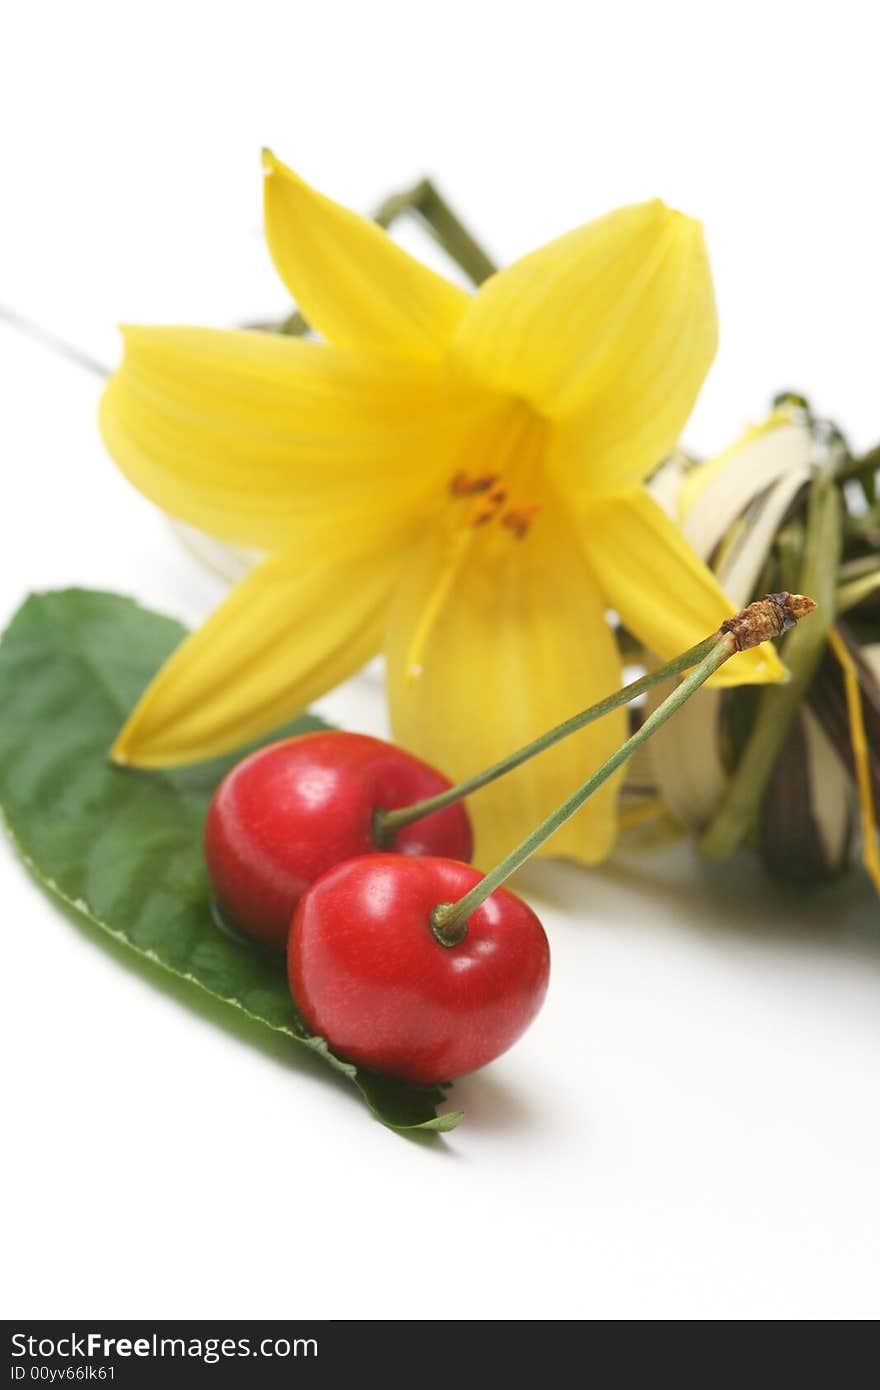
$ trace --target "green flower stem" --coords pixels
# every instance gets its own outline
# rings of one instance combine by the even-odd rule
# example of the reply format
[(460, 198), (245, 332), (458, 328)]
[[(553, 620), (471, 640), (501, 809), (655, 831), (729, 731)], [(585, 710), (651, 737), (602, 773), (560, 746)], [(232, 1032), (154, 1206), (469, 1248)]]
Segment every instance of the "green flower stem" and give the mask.
[(378, 811), (374, 819), (373, 834), (377, 844), (387, 847), (392, 844), (395, 836), (401, 829), (479, 790), (564, 739), (621, 706), (627, 704), (671, 676), (678, 674), (702, 661), (717, 644), (717, 632), (654, 671), (650, 672), (588, 708), (580, 712), (481, 772), (435, 796), (392, 811)]
[[(873, 501), (866, 510), (858, 514), (847, 512), (844, 518), (844, 530), (845, 542), (868, 546), (872, 551), (876, 551), (880, 545), (880, 503)], [(846, 570), (858, 562), (854, 560), (846, 564)], [(872, 557), (865, 557), (866, 566)]]
[(498, 270), (437, 189), (429, 179), (423, 179), (413, 191), (412, 210), (422, 218), (436, 241), (477, 287)]
[(842, 586), (875, 573), (880, 563), (877, 556), (872, 554), (859, 557), (842, 563), (838, 570), (838, 580)]
[(278, 326), (277, 331), (283, 335), (288, 336), (303, 336), (310, 331), (310, 326), (308, 322), (299, 310), (295, 310)]
[(836, 604), (838, 616), (842, 615), (858, 605), (880, 589), (880, 565), (873, 572), (865, 575), (861, 578), (839, 587), (837, 591)]
[[(477, 287), (497, 269), (431, 181), (425, 177), (410, 188), (386, 198), (376, 211), (372, 219), (386, 231), (403, 215), (414, 214), (423, 222), (434, 239)], [(287, 336), (302, 336), (309, 331), (309, 323), (297, 309), (281, 325), (279, 331)]]
[(847, 462), (838, 475), (838, 479), (845, 479), (862, 475), (868, 473), (880, 471), (880, 443), (865, 454)]
[(739, 647), (734, 633), (728, 632), (710, 639), (710, 649), (699, 664), (653, 712), (636, 732), (568, 798), (468, 893), (457, 902), (440, 904), (432, 912), (431, 925), (437, 939), (446, 946), (456, 945), (466, 935), (468, 917), (567, 821), (659, 727), (665, 723), (679, 708)]
[(791, 675), (787, 684), (767, 688), (762, 692), (753, 729), (721, 804), (700, 841), (700, 853), (711, 859), (727, 859), (754, 828), (772, 771), (792, 723), (811, 682), (825, 646), (826, 635), (835, 618), (837, 577), (841, 531), (840, 494), (827, 477), (819, 477), (812, 482), (808, 508), (800, 588), (816, 598), (815, 620), (790, 632), (781, 653)]

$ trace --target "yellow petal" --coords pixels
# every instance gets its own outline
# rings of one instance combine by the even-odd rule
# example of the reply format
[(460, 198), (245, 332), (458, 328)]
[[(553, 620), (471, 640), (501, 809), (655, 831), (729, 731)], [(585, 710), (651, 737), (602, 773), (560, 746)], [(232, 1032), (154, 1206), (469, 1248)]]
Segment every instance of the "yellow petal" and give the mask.
[[(708, 569), (698, 558), (675, 525), (642, 487), (622, 497), (594, 502), (582, 512), (581, 536), (594, 572), (606, 598), (625, 624), (645, 645), (667, 661), (711, 634), (735, 610)], [(722, 666), (711, 683), (717, 685), (772, 682), (784, 679), (784, 668), (771, 644), (766, 644), (735, 656)]]
[(400, 566), (401, 549), (391, 544), (376, 551), (354, 550), (339, 563), (304, 566), (297, 555), (271, 556), (241, 582), (199, 630), (183, 641), (144, 693), (110, 754), (116, 762), (152, 768), (198, 761), (223, 753), (279, 726), (313, 700), (358, 670), (380, 647), (386, 603)]
[(525, 398), (558, 425), (553, 471), (582, 490), (606, 495), (642, 480), (671, 450), (690, 412), (716, 349), (717, 325), (711, 278), (700, 224), (653, 201), (621, 209), (563, 236), (492, 277), (477, 293), (453, 341), (453, 355), (470, 375), (496, 390)]
[[(547, 504), (521, 540), (496, 523), (477, 529), (463, 542), (438, 528), (420, 544), (401, 578), (392, 604), (387, 645), (389, 691), (395, 735), (401, 742), (457, 780), (478, 771), (619, 686), (620, 661), (604, 617), (603, 604), (564, 514)], [(625, 737), (625, 715), (617, 711), (474, 795), (468, 802), (477, 836), (476, 861), (486, 869), (508, 852), (596, 768)], [(544, 853), (593, 863), (611, 850), (616, 830), (616, 786), (609, 784), (551, 839)], [(409, 675), (413, 640), (439, 591), (445, 597), (419, 644), (420, 676), (414, 682)]]
[(404, 511), (454, 469), (449, 459), (463, 428), (459, 408), (430, 366), (383, 362), (331, 347), (265, 333), (186, 328), (130, 327), (124, 330), (125, 356), (102, 398), (101, 427), (108, 449), (126, 476), (154, 502), (178, 517), (225, 540), (262, 549), (281, 549), (329, 509), (353, 509), (368, 526), (372, 514)]
[(406, 253), (377, 225), (318, 193), (266, 150), (264, 154), (266, 237), (277, 271), (307, 320), (332, 343), (403, 357), (432, 358), (439, 356), (451, 337), (469, 301), (468, 295)]

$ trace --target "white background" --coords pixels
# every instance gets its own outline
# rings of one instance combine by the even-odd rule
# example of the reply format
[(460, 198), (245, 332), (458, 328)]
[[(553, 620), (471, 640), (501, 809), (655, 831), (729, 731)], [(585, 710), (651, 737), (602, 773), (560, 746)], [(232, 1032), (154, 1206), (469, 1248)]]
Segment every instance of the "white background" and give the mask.
[[(746, 863), (709, 874), (685, 850), (591, 873), (544, 864), (524, 881), (552, 936), (555, 975), (546, 1011), (514, 1053), (455, 1089), (467, 1121), (445, 1141), (405, 1141), (372, 1122), (352, 1091), (280, 1046), (262, 1046), (62, 919), (0, 843), (5, 1039), (8, 1316), (143, 1317), (841, 1318), (878, 1316), (880, 913), (862, 881), (793, 902), (771, 892)], [(7, 17), (0, 54), (3, 217), (0, 223), (0, 299), (113, 362), (117, 319), (231, 322), (284, 312), (286, 302), (260, 242), (259, 147), (268, 144), (322, 188), (366, 211), (386, 192), (430, 171), (503, 260), (618, 202), (657, 194), (706, 220), (721, 309), (722, 350), (686, 436), (702, 452), (723, 446), (781, 385), (805, 390), (865, 447), (880, 435), (876, 36), (867, 4), (787, 4), (397, 3), (32, 4)], [(0, 325), (0, 446), (3, 478), (0, 616), (5, 622), (28, 588), (80, 583), (119, 589), (195, 622), (220, 592), (177, 548), (159, 515), (114, 473), (93, 423), (99, 383)], [(323, 705), (352, 727), (383, 731), (379, 692), (362, 680)]]

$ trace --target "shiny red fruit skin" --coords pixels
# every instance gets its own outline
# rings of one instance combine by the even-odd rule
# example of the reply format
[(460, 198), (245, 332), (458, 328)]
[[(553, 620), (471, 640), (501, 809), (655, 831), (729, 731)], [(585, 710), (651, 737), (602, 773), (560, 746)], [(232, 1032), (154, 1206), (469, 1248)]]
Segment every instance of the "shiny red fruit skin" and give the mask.
[(430, 1084), (450, 1080), (477, 1069), (502, 1054), (519, 1038), (542, 1005), (549, 978), (549, 945), (537, 916), (522, 900), (501, 887), (470, 916), (466, 938), (453, 948), (438, 943), (430, 928), (430, 916), (435, 904), (459, 899), (484, 876), (472, 866), (445, 858), (377, 854), (341, 863), (316, 882), (303, 897), (295, 913), (288, 944), (288, 973), (292, 995), (308, 1028), (325, 1039), (334, 1051), (355, 1063), (413, 1082)]
[[(340, 861), (379, 850), (372, 836), (373, 815), (377, 809), (392, 810), (437, 794), (451, 785), (443, 775), (409, 753), (377, 738), (340, 731), (323, 731), (279, 741), (248, 756), (232, 769), (216, 790), (207, 815), (204, 844), (208, 869), (218, 904), (232, 922), (268, 944), (284, 948), (295, 905), (312, 882)], [(396, 854), (443, 854), (468, 861), (473, 853), (472, 831), (464, 804), (456, 803), (398, 832), (393, 848)]]

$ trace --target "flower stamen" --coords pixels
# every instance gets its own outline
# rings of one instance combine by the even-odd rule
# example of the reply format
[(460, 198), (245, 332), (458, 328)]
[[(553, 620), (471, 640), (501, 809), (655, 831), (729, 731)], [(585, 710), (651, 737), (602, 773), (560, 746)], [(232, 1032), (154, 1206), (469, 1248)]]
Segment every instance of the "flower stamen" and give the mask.
[(469, 518), (469, 526), (474, 527), (479, 527), (494, 519), (506, 501), (508, 495), (506, 489), (494, 487), (485, 501), (478, 505)]
[(530, 502), (510, 509), (501, 517), (501, 525), (512, 531), (516, 539), (523, 539), (527, 534), (536, 515), (540, 510), (541, 504), (537, 502)]
[(426, 645), (441, 609), (447, 598), (469, 549), (474, 533), (472, 529), (457, 530), (449, 540), (447, 553), (431, 593), (423, 609), (409, 644), (405, 660), (405, 678), (408, 685), (414, 685), (423, 674), (423, 657)]
[(448, 489), (451, 496), (457, 498), (469, 496), (488, 491), (499, 481), (499, 473), (489, 473), (472, 477), (463, 470), (459, 470), (450, 481)]

